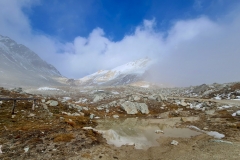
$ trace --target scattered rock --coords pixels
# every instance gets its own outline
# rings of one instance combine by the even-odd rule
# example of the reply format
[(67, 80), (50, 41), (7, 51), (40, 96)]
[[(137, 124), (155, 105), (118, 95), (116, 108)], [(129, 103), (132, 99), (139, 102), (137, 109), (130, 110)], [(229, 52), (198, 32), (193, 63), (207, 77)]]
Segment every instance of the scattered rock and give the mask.
[(105, 98), (99, 95), (96, 95), (94, 99), (93, 98), (93, 102), (97, 102), (104, 99)]
[(187, 103), (183, 100), (182, 99), (180, 105), (184, 107), (188, 106), (187, 105)]
[(119, 116), (117, 115), (113, 115), (113, 118), (119, 118)]
[(45, 110), (49, 110), (48, 109), (47, 105), (43, 103), (42, 105)]
[(46, 104), (50, 104), (48, 105), (53, 107), (58, 105), (58, 101), (52, 100), (50, 100), (46, 102)]
[(25, 147), (24, 150), (26, 154), (29, 150), (29, 147)]
[(135, 101), (139, 101), (141, 98), (137, 95), (133, 95), (133, 100)]
[(132, 102), (127, 101), (121, 104), (122, 109), (124, 109), (127, 113), (128, 114), (137, 114), (139, 110), (142, 114), (147, 114), (149, 113), (148, 106), (144, 103), (142, 103)]
[(172, 140), (171, 145), (178, 145), (178, 142), (176, 140)]
[(2, 145), (0, 145), (0, 154), (2, 154), (3, 153), (1, 149), (2, 147)]
[(128, 114), (137, 114), (138, 112), (136, 107), (135, 106), (134, 102), (131, 102), (127, 101), (123, 103), (122, 102), (121, 106), (127, 113)]
[(155, 133), (165, 133), (161, 130), (155, 130)]
[(34, 117), (36, 115), (32, 113), (31, 113), (27, 116), (30, 117)]
[(95, 115), (94, 114), (90, 114), (90, 119), (93, 119)]

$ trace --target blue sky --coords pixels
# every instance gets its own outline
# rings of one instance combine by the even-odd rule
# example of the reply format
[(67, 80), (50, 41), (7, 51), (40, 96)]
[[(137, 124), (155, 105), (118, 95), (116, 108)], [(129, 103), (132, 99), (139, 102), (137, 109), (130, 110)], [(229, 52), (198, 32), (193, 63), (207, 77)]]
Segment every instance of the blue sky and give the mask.
[(28, 9), (24, 11), (28, 16), (31, 22), (31, 25), (35, 31), (41, 32), (58, 38), (62, 41), (72, 41), (77, 36), (87, 37), (91, 31), (97, 27), (102, 28), (108, 37), (115, 41), (121, 40), (126, 34), (130, 34), (134, 31), (136, 26), (140, 25), (144, 19), (155, 19), (157, 23), (156, 28), (162, 31), (167, 31), (172, 25), (176, 21), (180, 19), (189, 19), (198, 17), (202, 15), (206, 15), (215, 20), (223, 15), (233, 6), (240, 1), (234, 0), (229, 1), (205, 0), (86, 0), (66, 0), (68, 1), (60, 0), (43, 0), (31, 8), (31, 10)]
[(150, 58), (157, 62), (151, 71), (150, 78), (153, 82), (182, 86), (194, 85), (206, 83), (239, 81), (240, 77), (239, 71), (240, 65), (239, 61), (240, 57), (240, 0), (0, 0), (0, 34), (12, 38), (17, 42), (25, 45), (39, 55), (42, 59), (56, 67), (62, 75), (71, 78), (79, 78), (103, 69), (110, 69), (125, 63), (146, 57)]

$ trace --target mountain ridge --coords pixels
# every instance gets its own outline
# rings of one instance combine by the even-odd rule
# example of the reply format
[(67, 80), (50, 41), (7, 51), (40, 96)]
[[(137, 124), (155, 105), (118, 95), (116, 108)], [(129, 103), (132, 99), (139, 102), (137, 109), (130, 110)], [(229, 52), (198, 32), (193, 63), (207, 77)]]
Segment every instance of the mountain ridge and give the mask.
[(0, 75), (1, 77), (0, 82), (1, 84), (10, 85), (38, 85), (38, 86), (45, 83), (48, 84), (56, 84), (60, 83), (56, 81), (52, 78), (54, 77), (63, 77), (60, 73), (55, 67), (41, 59), (37, 54), (25, 46), (21, 44), (19, 44), (10, 38), (5, 36), (0, 35)]

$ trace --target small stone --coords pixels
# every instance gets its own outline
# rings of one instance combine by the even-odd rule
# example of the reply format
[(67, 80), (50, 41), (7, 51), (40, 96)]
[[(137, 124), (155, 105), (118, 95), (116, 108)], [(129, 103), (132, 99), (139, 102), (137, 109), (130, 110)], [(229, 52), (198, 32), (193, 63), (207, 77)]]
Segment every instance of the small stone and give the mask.
[(24, 150), (26, 154), (29, 150), (29, 147), (25, 147)]
[(3, 153), (1, 149), (2, 147), (2, 145), (0, 145), (0, 154), (2, 154)]
[(119, 118), (119, 116), (117, 115), (113, 115), (113, 118)]
[(86, 107), (82, 107), (83, 110), (88, 111), (88, 108)]
[(53, 107), (58, 105), (58, 102), (53, 100), (52, 100), (49, 105), (49, 106), (53, 106)]
[(176, 140), (172, 140), (171, 145), (178, 145), (178, 142)]
[(94, 118), (94, 114), (90, 114), (90, 119), (93, 119)]
[(46, 110), (48, 110), (48, 108), (46, 104), (42, 104), (43, 108)]
[(12, 118), (15, 118), (16, 115), (12, 115)]
[(161, 130), (155, 130), (155, 133), (158, 133), (156, 134), (161, 133), (165, 133)]
[(31, 113), (27, 116), (30, 117), (34, 117), (36, 115), (32, 113)]

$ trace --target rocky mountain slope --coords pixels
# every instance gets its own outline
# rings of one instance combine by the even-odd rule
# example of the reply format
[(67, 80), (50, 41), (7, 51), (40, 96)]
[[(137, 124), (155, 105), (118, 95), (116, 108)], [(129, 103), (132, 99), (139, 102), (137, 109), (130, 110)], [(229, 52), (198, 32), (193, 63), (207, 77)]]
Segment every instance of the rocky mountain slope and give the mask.
[(43, 84), (59, 84), (52, 78), (57, 77), (61, 77), (61, 75), (57, 69), (51, 65), (42, 60), (38, 55), (25, 46), (21, 44), (18, 44), (13, 40), (8, 37), (2, 36), (0, 34), (0, 84), (5, 85), (28, 85), (39, 86)]
[(153, 62), (153, 61), (148, 58), (144, 58), (146, 59), (140, 59), (136, 61), (130, 62), (112, 69), (110, 70), (101, 70), (97, 72), (90, 75), (84, 77), (80, 79), (76, 80), (76, 84), (79, 85), (85, 85), (89, 86), (100, 85), (105, 86), (118, 85), (122, 85), (129, 84), (135, 82), (140, 81), (144, 79), (143, 77), (147, 74), (147, 71)]

